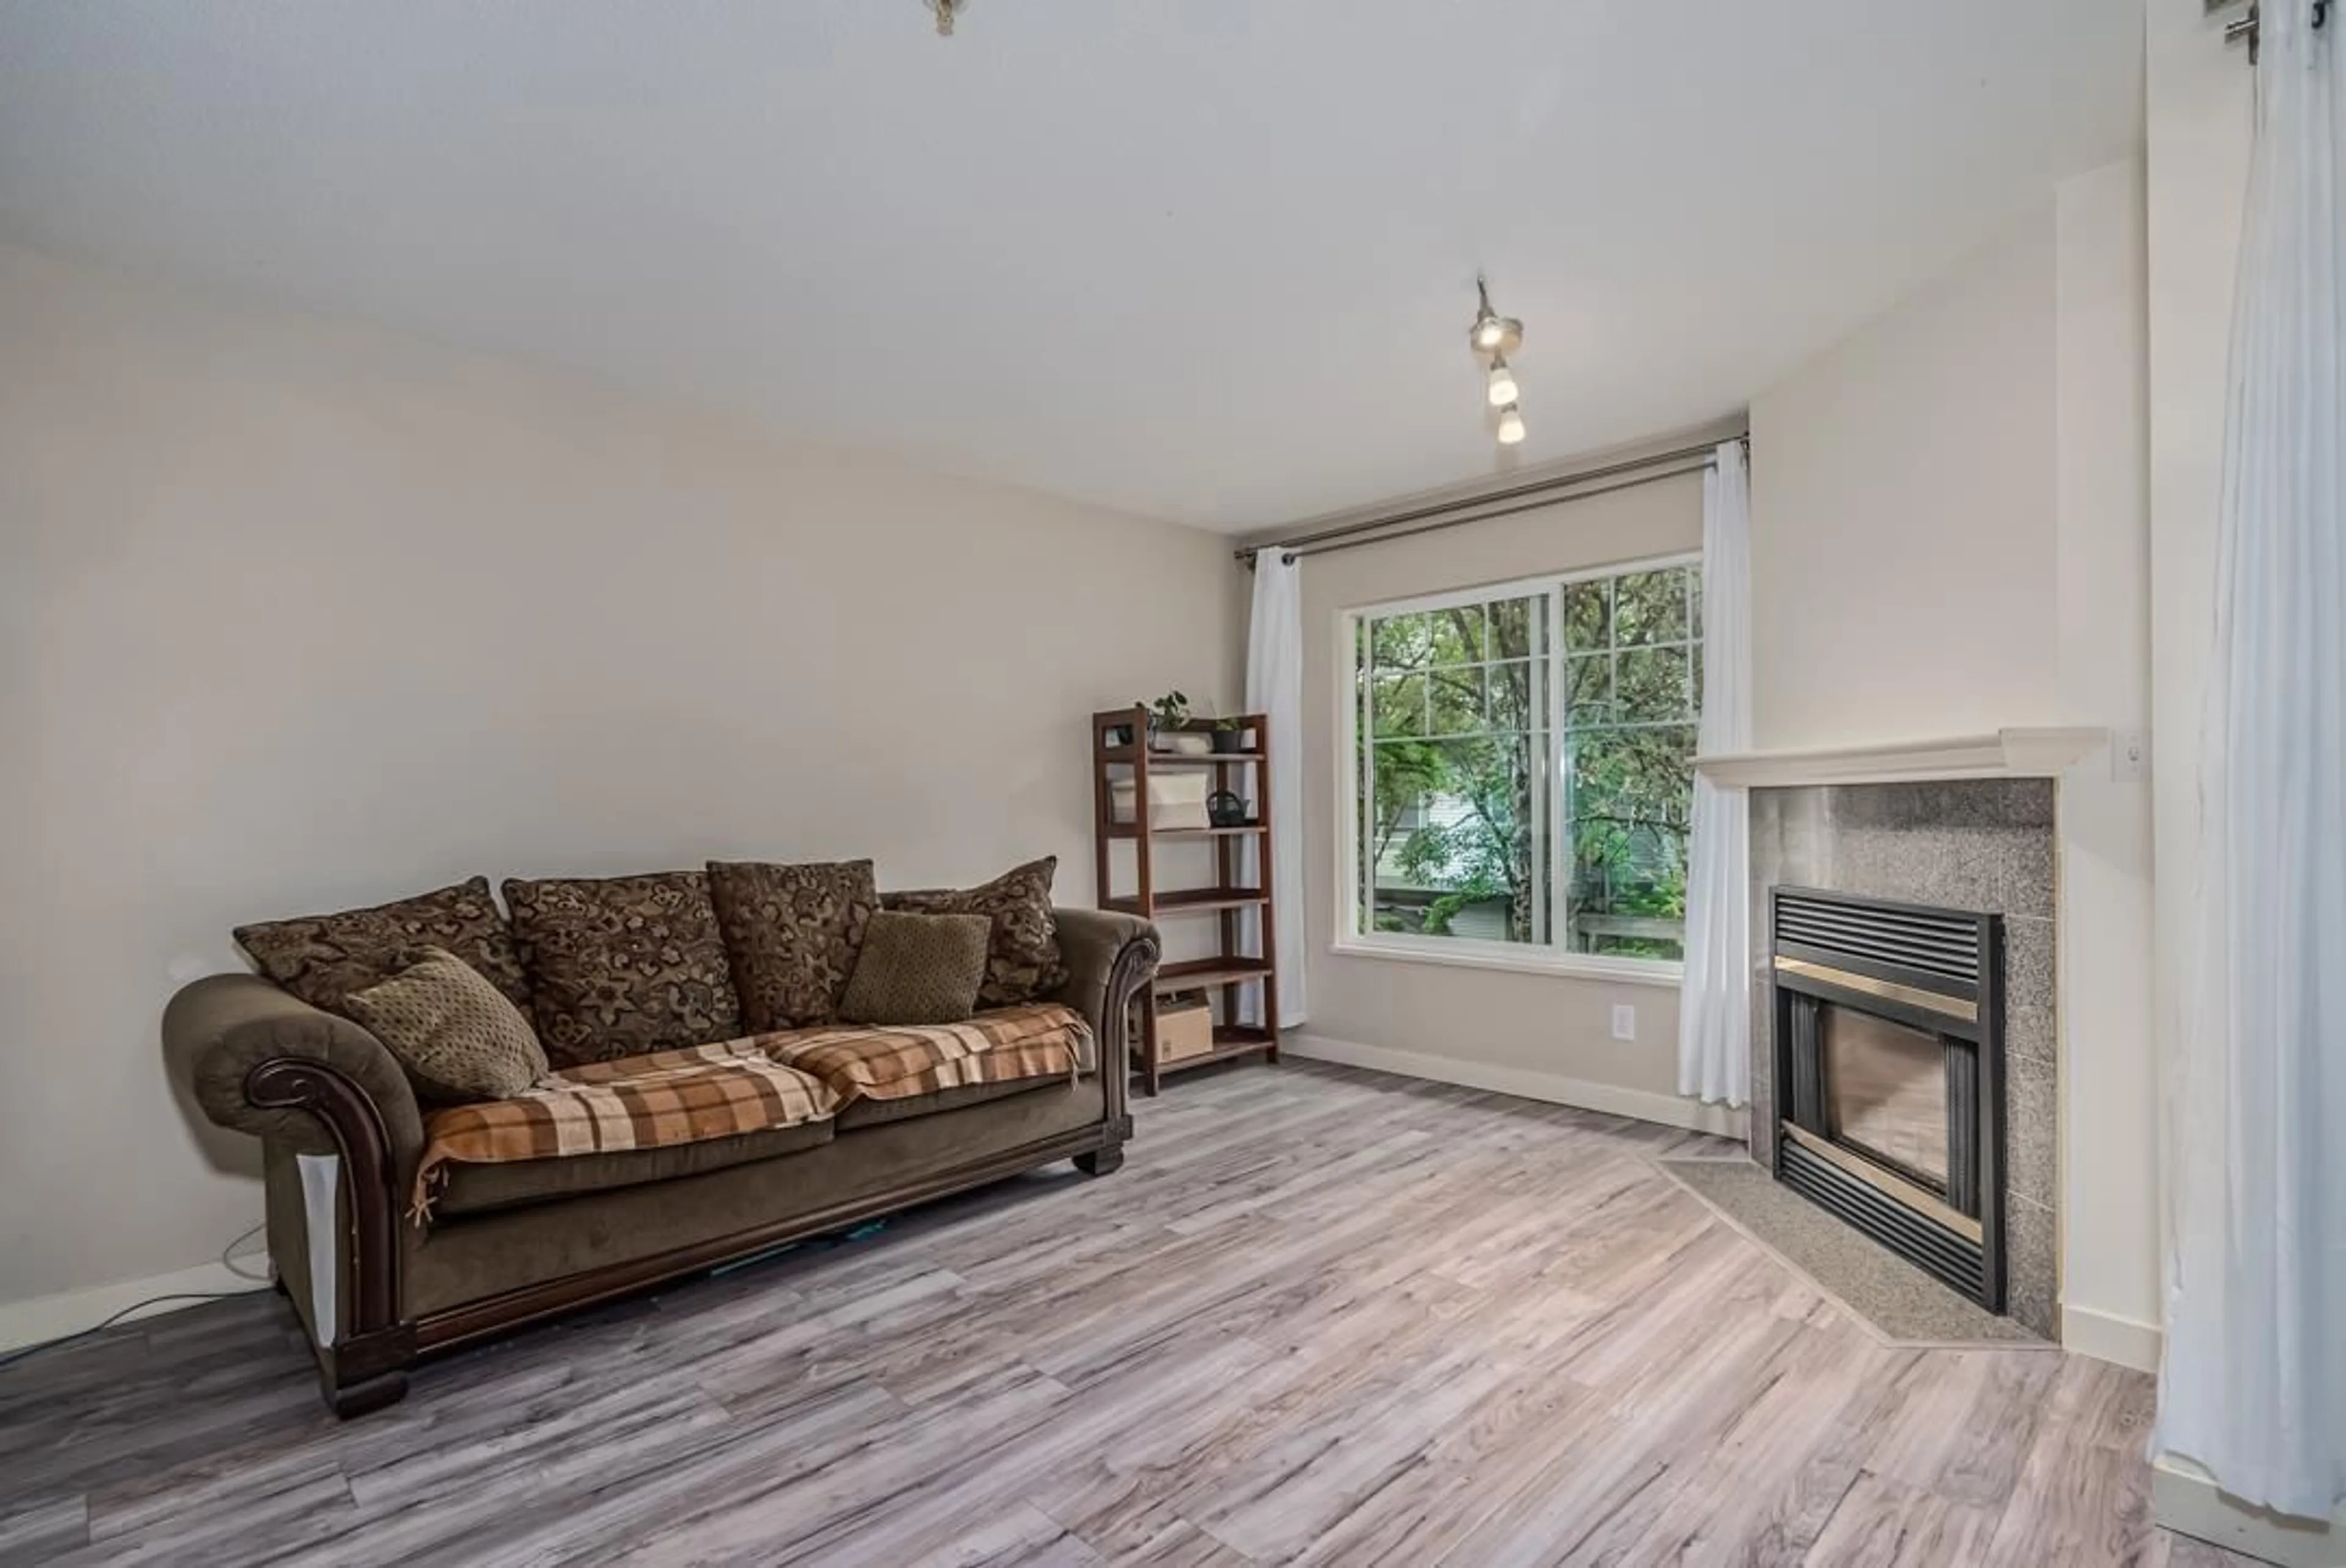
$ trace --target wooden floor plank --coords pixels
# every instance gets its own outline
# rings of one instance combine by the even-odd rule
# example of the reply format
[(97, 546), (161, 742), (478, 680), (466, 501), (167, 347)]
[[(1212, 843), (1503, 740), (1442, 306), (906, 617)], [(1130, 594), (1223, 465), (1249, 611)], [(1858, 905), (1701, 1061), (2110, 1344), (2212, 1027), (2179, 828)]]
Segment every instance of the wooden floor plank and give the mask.
[[(1999, 1509), (1964, 1504), (1886, 1477), (1862, 1471), (1805, 1561), (1806, 1568), (1932, 1568), (1940, 1564), (1968, 1564), (1979, 1563), (1997, 1526)], [(2070, 1560), (2047, 1558), (2045, 1564)]]
[(250, 1297), (124, 1329), (0, 1369), (0, 1563), (237, 1560), (298, 1563), (872, 1563), (897, 1568), (1504, 1568), (1511, 1564), (1934, 1565), (2221, 1568), (2237, 1560), (2155, 1531), (2147, 1520), (2149, 1379), (2045, 1351), (1890, 1349), (1652, 1166), (1655, 1157), (1735, 1157), (1727, 1142), (1593, 1113), (1335, 1067), (1208, 1070), (1141, 1106), (1127, 1167), (1097, 1182), (1058, 1167), (931, 1206), (852, 1244), (809, 1244), (753, 1266), (471, 1351), (420, 1370), (406, 1403), (345, 1425), (319, 1409), (297, 1326), (274, 1297)]

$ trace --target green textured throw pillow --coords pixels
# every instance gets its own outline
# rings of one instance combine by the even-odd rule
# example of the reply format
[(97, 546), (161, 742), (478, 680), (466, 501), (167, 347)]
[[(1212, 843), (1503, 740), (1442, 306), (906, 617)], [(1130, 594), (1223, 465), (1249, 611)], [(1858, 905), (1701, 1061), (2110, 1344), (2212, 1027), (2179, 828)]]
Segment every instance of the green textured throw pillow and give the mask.
[(882, 908), (927, 914), (977, 913), (992, 920), (988, 968), (980, 994), (980, 1004), (991, 1008), (1023, 1004), (1056, 990), (1068, 977), (1057, 943), (1051, 896), (1056, 856), (1048, 856), (1015, 868), (984, 885), (965, 890), (921, 890), (883, 894)]
[(472, 966), (443, 948), (425, 948), (416, 952), (396, 975), (346, 997), (349, 1013), (375, 1035), (399, 1062), (424, 1100), (458, 1103), (509, 1098), (523, 1092), (548, 1072), (548, 1062), (529, 1023), (514, 1004)]
[(862, 948), (837, 1013), (850, 1023), (888, 1026), (919, 1026), (964, 1022), (973, 1015), (986, 972), (992, 920), (984, 914), (920, 914), (883, 911), (873, 913), (865, 929)]

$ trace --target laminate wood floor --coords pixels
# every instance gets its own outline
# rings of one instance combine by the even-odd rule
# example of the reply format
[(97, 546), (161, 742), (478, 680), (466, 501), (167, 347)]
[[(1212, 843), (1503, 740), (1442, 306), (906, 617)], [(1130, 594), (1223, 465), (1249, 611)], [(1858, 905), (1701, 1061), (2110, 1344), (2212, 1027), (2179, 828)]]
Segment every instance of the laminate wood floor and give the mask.
[(1650, 1166), (1650, 1157), (1730, 1146), (1617, 1118), (1368, 1074), (1294, 1064), (1198, 1075), (1146, 1104), (1126, 1170), (1095, 1182), (1059, 1168), (897, 1221), (882, 1237), (801, 1253), (512, 1339), (423, 1369), (404, 1404), (345, 1425), (325, 1414), (285, 1306), (264, 1294), (159, 1319), (0, 1369), (0, 1562), (330, 1563), (705, 1563), (880, 1564), (896, 1568), (1080, 1565), (1726, 1563), (2199, 1568), (2233, 1560), (2147, 1524), (2148, 1378), (2051, 1350), (1891, 1350)]

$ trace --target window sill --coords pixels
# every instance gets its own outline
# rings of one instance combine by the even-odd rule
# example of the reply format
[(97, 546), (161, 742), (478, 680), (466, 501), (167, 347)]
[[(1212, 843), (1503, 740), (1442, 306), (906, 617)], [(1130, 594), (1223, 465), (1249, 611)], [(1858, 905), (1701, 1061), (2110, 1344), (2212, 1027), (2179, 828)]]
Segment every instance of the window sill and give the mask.
[(1338, 956), (1654, 986), (1676, 990), (1681, 985), (1681, 962), (1548, 952), (1512, 952), (1487, 946), (1417, 945), (1393, 942), (1366, 942), (1357, 938), (1339, 938), (1331, 943), (1329, 952)]

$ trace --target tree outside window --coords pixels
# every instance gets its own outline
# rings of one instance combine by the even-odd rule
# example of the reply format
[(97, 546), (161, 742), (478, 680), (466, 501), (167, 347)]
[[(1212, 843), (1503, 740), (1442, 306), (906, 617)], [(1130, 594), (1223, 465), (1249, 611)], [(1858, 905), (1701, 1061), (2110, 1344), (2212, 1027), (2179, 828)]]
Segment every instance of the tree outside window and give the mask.
[(1674, 960), (1681, 956), (1700, 663), (1699, 567), (1682, 562), (1509, 587), (1480, 601), (1366, 610), (1354, 616), (1360, 934), (1500, 943), (1619, 957)]

